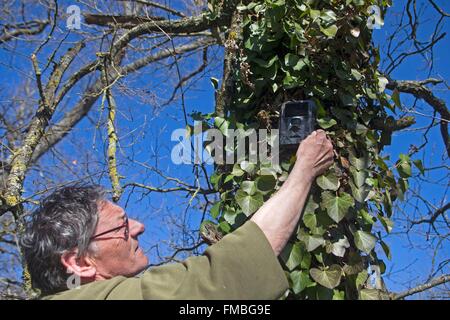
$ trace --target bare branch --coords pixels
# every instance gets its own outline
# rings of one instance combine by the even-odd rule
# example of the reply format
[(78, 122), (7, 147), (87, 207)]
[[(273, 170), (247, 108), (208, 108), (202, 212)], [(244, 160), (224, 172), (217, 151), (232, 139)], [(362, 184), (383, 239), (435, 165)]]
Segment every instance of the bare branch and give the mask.
[[(103, 87), (101, 79), (98, 79), (95, 83), (90, 86), (85, 92), (81, 100), (76, 104), (74, 108), (67, 113), (62, 120), (48, 129), (46, 133), (45, 138), (41, 140), (33, 155), (33, 162), (37, 161), (48, 149), (52, 147), (67, 135), (76, 124), (88, 114), (94, 104), (98, 99)], [(151, 63), (165, 59), (173, 55), (173, 50), (168, 49), (164, 49), (154, 55), (150, 55), (142, 58), (122, 67), (118, 68), (119, 72), (124, 75), (134, 72), (142, 68)], [(210, 39), (199, 39), (199, 40), (176, 48), (176, 54), (183, 54), (215, 43)], [(112, 68), (107, 72), (110, 72), (109, 77), (110, 79), (114, 79), (118, 76), (115, 70)]]
[[(185, 17), (187, 16), (183, 13), (167, 6), (152, 1), (142, 0), (134, 0), (134, 2), (148, 6), (150, 6), (163, 10), (180, 17)], [(121, 1), (126, 1), (124, 0), (118, 0)]]
[(14, 25), (6, 25), (2, 31), (1, 29), (0, 42), (1, 43), (7, 42), (14, 39), (20, 36), (25, 35), (35, 35), (41, 33), (46, 27), (49, 23), (49, 20), (34, 20)]
[(111, 15), (89, 14), (84, 14), (86, 24), (102, 26), (121, 25), (119, 26), (123, 28), (127, 28), (131, 29), (137, 25), (147, 22), (158, 21), (166, 20), (164, 17), (152, 16), (143, 16), (121, 15)]
[(124, 185), (124, 189), (128, 187), (138, 187), (149, 191), (150, 192), (165, 193), (181, 191), (196, 194), (210, 194), (217, 193), (217, 191), (209, 189), (205, 189), (193, 186), (181, 186), (169, 188), (162, 188), (150, 186), (139, 183), (131, 182), (133, 183), (128, 183)]
[(404, 129), (410, 127), (411, 125), (415, 124), (415, 118), (411, 116), (407, 116), (399, 119), (395, 119), (391, 117), (387, 118), (385, 122), (382, 118), (377, 118), (373, 120), (373, 126), (375, 129), (389, 131), (396, 131)]
[(432, 5), (441, 15), (446, 17), (450, 17), (450, 14), (449, 14), (444, 11), (432, 0), (428, 0)]
[(427, 223), (433, 224), (437, 218), (441, 215), (443, 215), (446, 211), (450, 209), (450, 203), (447, 203), (447, 204), (437, 210), (428, 218), (423, 218), (419, 220), (411, 221), (411, 226), (418, 224)]
[(426, 283), (400, 293), (395, 293), (391, 294), (391, 299), (395, 300), (399, 300), (417, 293), (422, 292), (429, 289), (445, 283), (450, 281), (450, 275), (448, 274), (433, 279)]
[(430, 89), (425, 86), (426, 83), (436, 83), (440, 81), (433, 79), (429, 79), (424, 81), (402, 81), (390, 80), (386, 87), (391, 90), (397, 89), (398, 91), (411, 94), (417, 98), (422, 99), (426, 102), (436, 111), (440, 114), (441, 118), (441, 133), (447, 152), (447, 153), (450, 158), (450, 137), (448, 133), (448, 124), (450, 121), (450, 112), (446, 106), (445, 102), (441, 99), (437, 98)]

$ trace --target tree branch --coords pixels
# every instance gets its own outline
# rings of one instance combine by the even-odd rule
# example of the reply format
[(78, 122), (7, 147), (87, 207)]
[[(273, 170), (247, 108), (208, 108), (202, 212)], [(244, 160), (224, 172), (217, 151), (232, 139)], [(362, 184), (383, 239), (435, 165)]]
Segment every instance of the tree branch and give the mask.
[(123, 15), (111, 15), (89, 14), (85, 14), (84, 16), (86, 24), (102, 26), (120, 25), (120, 27), (130, 29), (138, 25), (146, 22), (159, 21), (165, 20), (165, 17), (153, 16), (145, 16)]
[[(56, 124), (50, 127), (45, 134), (45, 138), (41, 140), (34, 153), (32, 161), (36, 162), (46, 151), (52, 147), (67, 135), (74, 126), (86, 116), (98, 99), (103, 87), (101, 79), (97, 79), (97, 81), (87, 88), (81, 100)], [(151, 63), (165, 59), (173, 55), (173, 50), (168, 49), (164, 49), (154, 55), (150, 55), (139, 59), (127, 65), (117, 68), (118, 72), (124, 75), (134, 72), (142, 68)], [(181, 54), (196, 50), (202, 47), (211, 45), (215, 43), (213, 39), (198, 39), (200, 40), (176, 48), (176, 54)], [(112, 82), (116, 79), (118, 75), (115, 69), (111, 68), (108, 75)], [(94, 64), (89, 64), (89, 66), (94, 67)]]
[(372, 124), (374, 128), (378, 130), (391, 131), (398, 131), (409, 127), (414, 124), (415, 124), (415, 118), (411, 116), (407, 116), (396, 120), (392, 117), (389, 117), (385, 120), (381, 118), (378, 118), (374, 119)]
[(417, 98), (422, 99), (430, 105), (434, 110), (440, 114), (441, 120), (440, 127), (441, 125), (441, 134), (446, 148), (447, 154), (450, 158), (450, 137), (448, 133), (448, 124), (450, 121), (450, 112), (446, 106), (445, 102), (441, 99), (437, 98), (430, 89), (425, 86), (425, 84), (430, 83), (439, 83), (439, 80), (433, 79), (429, 79), (424, 81), (402, 81), (390, 80), (386, 87), (391, 90), (397, 89), (400, 92), (411, 94)]
[[(163, 10), (180, 17), (185, 17), (187, 16), (183, 13), (167, 6), (151, 1), (143, 0), (134, 0), (134, 2), (148, 6), (150, 6)], [(118, 0), (121, 1), (125, 1), (123, 0)]]
[(27, 129), (27, 133), (22, 145), (14, 154), (11, 163), (11, 169), (7, 179), (7, 189), (2, 195), (2, 206), (7, 210), (18, 205), (20, 201), (25, 174), (28, 170), (34, 152), (44, 134), (46, 128), (55, 111), (56, 106), (47, 99), (52, 97), (64, 73), (71, 62), (83, 47), (84, 43), (80, 42), (72, 48), (68, 50), (66, 54), (62, 56), (60, 62), (53, 72), (47, 85), (47, 91), (51, 93), (47, 95), (43, 88), (39, 66), (34, 52), (32, 58), (33, 65), (35, 69), (36, 77), (40, 95), (40, 101), (39, 106)]
[(6, 25), (1, 32), (0, 39), (0, 43), (7, 42), (18, 37), (22, 35), (33, 35), (41, 33), (49, 23), (49, 20), (33, 20), (27, 22), (14, 25)]
[(447, 274), (433, 279), (426, 283), (400, 293), (392, 293), (391, 295), (391, 299), (394, 300), (399, 300), (417, 293), (422, 292), (429, 289), (445, 283), (450, 281), (450, 274)]
[(411, 222), (411, 226), (418, 224), (427, 223), (433, 224), (438, 217), (443, 214), (448, 210), (450, 209), (450, 202), (448, 203), (434, 212), (429, 218), (423, 218), (419, 220), (416, 220)]

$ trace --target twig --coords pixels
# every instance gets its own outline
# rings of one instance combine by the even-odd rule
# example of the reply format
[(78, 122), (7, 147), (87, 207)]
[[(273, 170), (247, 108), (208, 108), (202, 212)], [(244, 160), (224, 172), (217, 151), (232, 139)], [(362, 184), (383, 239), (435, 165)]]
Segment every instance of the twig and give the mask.
[(399, 300), (417, 293), (422, 292), (429, 289), (445, 283), (450, 281), (450, 275), (448, 274), (438, 277), (437, 277), (426, 283), (410, 289), (400, 293), (392, 293), (391, 295), (391, 299), (395, 300)]

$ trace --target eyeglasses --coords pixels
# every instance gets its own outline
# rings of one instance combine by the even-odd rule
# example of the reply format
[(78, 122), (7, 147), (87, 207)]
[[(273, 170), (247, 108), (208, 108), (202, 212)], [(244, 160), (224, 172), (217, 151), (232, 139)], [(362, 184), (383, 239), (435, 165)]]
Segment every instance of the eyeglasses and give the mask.
[(125, 214), (124, 219), (125, 219), (123, 224), (114, 228), (105, 231), (95, 235), (90, 238), (90, 240), (93, 240), (99, 237), (109, 233), (114, 232), (123, 228), (125, 228), (124, 233), (124, 238), (127, 242), (129, 235), (129, 225), (128, 216), (126, 215)]

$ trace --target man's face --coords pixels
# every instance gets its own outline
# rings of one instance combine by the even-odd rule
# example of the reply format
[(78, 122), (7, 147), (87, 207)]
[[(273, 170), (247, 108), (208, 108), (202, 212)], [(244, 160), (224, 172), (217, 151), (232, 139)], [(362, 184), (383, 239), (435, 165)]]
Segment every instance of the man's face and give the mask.
[(128, 239), (125, 234), (126, 226), (124, 226), (125, 218), (125, 210), (109, 201), (103, 201), (99, 207), (99, 220), (94, 234), (96, 235), (121, 226), (123, 227), (95, 238), (94, 240), (96, 246), (96, 250), (92, 257), (96, 268), (96, 278), (101, 279), (108, 279), (118, 275), (127, 276), (132, 276), (137, 274), (143, 270), (148, 264), (148, 260), (143, 251), (139, 246), (137, 237), (145, 231), (144, 224), (132, 219), (128, 219), (129, 229)]

